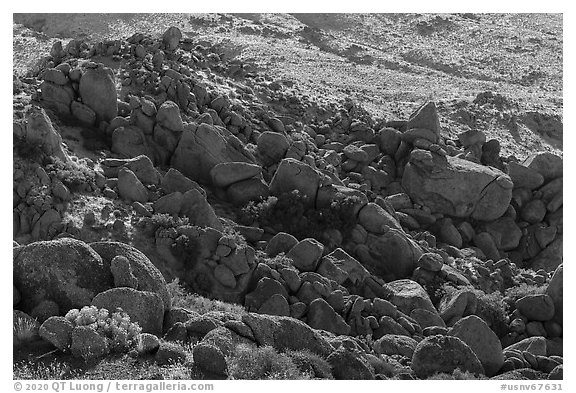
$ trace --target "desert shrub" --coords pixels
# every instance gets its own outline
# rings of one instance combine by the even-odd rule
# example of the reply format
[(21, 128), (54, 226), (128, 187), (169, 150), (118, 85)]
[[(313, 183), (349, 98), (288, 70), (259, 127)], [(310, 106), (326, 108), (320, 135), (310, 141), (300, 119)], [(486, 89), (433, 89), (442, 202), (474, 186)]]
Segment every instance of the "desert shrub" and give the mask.
[(220, 311), (229, 312), (238, 315), (246, 314), (246, 310), (242, 306), (235, 304), (223, 302), (219, 300), (214, 300), (206, 298), (195, 293), (191, 293), (176, 279), (167, 284), (168, 293), (172, 299), (172, 307), (181, 307), (202, 314), (212, 311)]
[(508, 305), (511, 309), (515, 308), (514, 305), (517, 300), (528, 295), (541, 294), (546, 292), (546, 286), (538, 286), (538, 285), (522, 283), (522, 284), (507, 289), (505, 292), (504, 300)]
[(267, 265), (276, 270), (284, 267), (288, 267), (293, 266), (293, 260), (285, 256), (285, 253), (281, 253), (273, 257), (268, 256), (265, 252), (261, 250), (257, 250), (255, 254), (255, 259), (257, 264), (259, 263), (263, 263)]
[(99, 309), (94, 306), (86, 306), (81, 309), (73, 309), (69, 310), (65, 317), (75, 326), (87, 326), (93, 329), (107, 340), (108, 346), (112, 351), (119, 352), (126, 352), (137, 345), (137, 338), (141, 331), (140, 326), (135, 322), (130, 322), (130, 318), (128, 314), (119, 309), (111, 314), (105, 308)]
[(436, 277), (432, 280), (422, 284), (422, 286), (425, 290), (430, 298), (434, 306), (437, 308), (441, 300), (446, 294), (454, 290), (454, 287), (447, 283), (443, 279)]
[(339, 202), (333, 202), (329, 207), (317, 209), (312, 208), (308, 197), (296, 190), (275, 197), (270, 197), (266, 200), (261, 202), (250, 202), (242, 210), (240, 217), (241, 221), (246, 224), (257, 222), (264, 227), (270, 227), (280, 231), (290, 233), (300, 240), (310, 237), (325, 243), (324, 232), (329, 229), (338, 229), (346, 239), (357, 223), (354, 208), (359, 202), (357, 197), (349, 197)]
[(273, 348), (269, 346), (254, 348), (242, 344), (237, 346), (234, 352), (227, 360), (230, 376), (235, 379), (261, 380), (292, 379), (309, 379), (309, 375), (302, 373), (294, 363), (290, 357), (285, 354), (279, 353)]
[(486, 322), (499, 338), (504, 336), (508, 331), (508, 319), (507, 314), (508, 306), (505, 302), (503, 297), (498, 291), (488, 294), (486, 294), (478, 289), (475, 293), (478, 301), (477, 306), (476, 315), (483, 319)]
[(331, 371), (331, 367), (327, 361), (318, 355), (306, 349), (298, 350), (299, 351), (291, 350), (286, 351), (286, 355), (291, 358), (291, 359), (294, 364), (302, 374), (309, 375), (313, 378), (328, 379), (334, 379)]
[(431, 380), (484, 380), (489, 379), (483, 375), (479, 375), (466, 371), (462, 371), (458, 368), (451, 373), (436, 373), (426, 379)]
[(41, 361), (37, 362), (28, 360), (20, 362), (15, 362), (13, 365), (13, 379), (18, 380), (53, 380), (78, 379), (77, 372), (71, 370), (67, 364), (59, 362), (55, 360), (47, 364)]
[(156, 236), (159, 230), (165, 230), (173, 228), (177, 228), (180, 226), (188, 225), (190, 220), (186, 217), (173, 216), (169, 214), (163, 213), (156, 213), (149, 217), (141, 217), (138, 223), (138, 227), (144, 231), (148, 236)]
[(27, 141), (25, 137), (19, 138), (14, 138), (13, 143), (13, 151), (16, 155), (25, 160), (29, 160), (34, 162), (41, 163), (46, 155), (43, 150), (41, 145), (37, 143), (32, 143)]
[(13, 323), (13, 335), (15, 342), (20, 343), (26, 343), (34, 341), (38, 336), (38, 330), (39, 326), (37, 321), (29, 317), (15, 316)]
[(52, 163), (46, 164), (46, 171), (57, 178), (73, 192), (80, 192), (84, 191), (87, 184), (93, 184), (95, 180), (95, 172), (87, 166), (76, 161), (70, 160), (65, 162), (55, 157), (51, 158)]

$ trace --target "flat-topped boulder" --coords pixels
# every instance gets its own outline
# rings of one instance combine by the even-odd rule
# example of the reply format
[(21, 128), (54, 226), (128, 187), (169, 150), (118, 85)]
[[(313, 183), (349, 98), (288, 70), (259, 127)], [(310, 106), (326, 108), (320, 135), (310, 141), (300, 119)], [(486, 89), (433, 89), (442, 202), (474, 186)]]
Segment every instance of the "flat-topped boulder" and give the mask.
[(513, 184), (509, 176), (499, 170), (455, 157), (444, 157), (425, 150), (416, 149), (412, 151), (409, 161), (405, 168), (402, 179), (402, 184), (413, 201), (429, 208), (435, 213), (440, 213), (456, 217), (477, 219), (483, 221), (491, 221), (500, 217), (506, 212), (512, 197)]

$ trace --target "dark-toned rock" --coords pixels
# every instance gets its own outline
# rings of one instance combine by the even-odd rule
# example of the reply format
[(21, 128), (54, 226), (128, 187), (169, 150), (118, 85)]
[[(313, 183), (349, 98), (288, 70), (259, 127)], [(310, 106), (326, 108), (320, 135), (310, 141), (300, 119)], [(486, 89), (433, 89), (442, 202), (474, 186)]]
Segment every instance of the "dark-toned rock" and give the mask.
[(249, 313), (242, 316), (242, 321), (252, 329), (256, 341), (258, 345), (269, 345), (280, 351), (284, 351), (288, 349), (295, 350), (307, 349), (323, 357), (329, 356), (333, 349), (329, 342), (316, 331), (303, 322), (293, 318)]
[(140, 128), (133, 126), (122, 127), (124, 126), (115, 129), (112, 134), (112, 151), (122, 157), (136, 157), (142, 155), (152, 156), (152, 150), (149, 148), (148, 143), (143, 132)]
[(96, 122), (97, 117), (95, 112), (89, 107), (77, 101), (72, 101), (70, 108), (72, 115), (77, 118), (81, 122), (88, 126), (93, 126)]
[(544, 178), (539, 172), (534, 169), (518, 163), (514, 162), (508, 162), (508, 173), (511, 179), (514, 184), (514, 188), (525, 188), (529, 190), (535, 189), (541, 186), (544, 182)]
[(367, 278), (371, 276), (368, 270), (357, 260), (340, 248), (339, 247), (323, 258), (315, 271), (325, 277), (335, 281), (339, 284), (344, 285), (352, 285), (356, 287), (362, 286)]
[(555, 314), (555, 307), (553, 299), (546, 294), (537, 294), (533, 295), (528, 295), (521, 298), (516, 301), (515, 305), (518, 310), (531, 321), (549, 321)]
[(43, 152), (49, 156), (54, 156), (65, 162), (69, 160), (68, 156), (64, 151), (62, 144), (62, 137), (55, 129), (50, 119), (46, 114), (45, 110), (36, 106), (32, 106), (25, 114), (25, 123), (22, 124), (14, 123), (14, 137), (23, 140), (28, 144), (38, 146)]
[(141, 333), (139, 336), (139, 343), (138, 348), (140, 353), (143, 354), (156, 353), (160, 346), (160, 342), (157, 336), (147, 333)]
[(562, 263), (563, 257), (563, 237), (564, 236), (560, 235), (551, 243), (543, 250), (530, 260), (530, 262), (532, 269), (536, 270), (541, 268), (549, 272), (553, 271)]
[(307, 314), (308, 318), (307, 322), (312, 328), (325, 330), (340, 335), (348, 335), (350, 332), (350, 327), (341, 316), (337, 314), (331, 306), (323, 299), (319, 298), (312, 301), (309, 306)]
[(516, 343), (504, 348), (504, 352), (515, 350), (522, 352), (526, 351), (530, 353), (535, 356), (547, 356), (547, 347), (546, 338), (538, 336), (524, 339)]
[(406, 125), (407, 130), (414, 128), (422, 128), (432, 130), (436, 135), (440, 135), (440, 125), (435, 102), (429, 101), (420, 106), (415, 112), (411, 114), (408, 121)]
[(244, 162), (253, 163), (255, 160), (251, 153), (248, 152), (241, 141), (224, 128), (203, 123), (199, 125), (196, 129), (189, 129), (185, 128), (174, 153), (171, 160), (171, 166), (177, 169), (187, 176), (191, 179), (203, 183), (208, 183), (211, 181), (210, 174), (211, 169), (217, 164), (225, 162)]
[[(374, 272), (382, 277), (391, 276), (397, 279), (402, 278), (410, 277), (417, 265), (417, 262), (423, 252), (421, 247), (413, 240), (408, 237), (403, 231), (391, 228), (385, 233), (378, 236), (369, 236), (367, 242), (373, 261), (371, 261), (372, 267)], [(364, 260), (361, 261), (366, 264)]]
[(180, 345), (174, 343), (168, 342), (161, 342), (155, 356), (155, 362), (159, 365), (172, 365), (186, 362), (186, 356), (187, 354), (184, 348)]
[(386, 334), (374, 342), (374, 351), (378, 354), (382, 354), (390, 356), (393, 355), (400, 355), (411, 359), (418, 343), (417, 341), (409, 337), (401, 335)]
[(512, 217), (502, 217), (485, 225), (486, 232), (490, 234), (496, 245), (496, 246), (504, 251), (509, 251), (518, 247), (520, 240), (522, 236), (522, 232)]
[(14, 248), (13, 273), (14, 284), (19, 290), (22, 298), (19, 308), (28, 313), (44, 300), (51, 300), (57, 303), (60, 310), (68, 310), (72, 308), (80, 308), (91, 303), (93, 297), (113, 286), (113, 278), (109, 268), (109, 264), (105, 264), (97, 253), (84, 242), (69, 238), (65, 238), (57, 240), (37, 242)]
[(124, 243), (116, 242), (96, 242), (89, 245), (102, 259), (105, 266), (109, 268), (114, 257), (118, 256), (122, 256), (126, 258), (130, 265), (130, 270), (138, 282), (138, 290), (153, 292), (158, 294), (162, 300), (165, 310), (171, 309), (171, 298), (166, 287), (166, 282), (162, 274), (143, 253), (134, 247)]
[(201, 342), (193, 348), (193, 354), (194, 364), (198, 366), (201, 369), (211, 374), (220, 375), (227, 375), (227, 364), (224, 355), (220, 349), (213, 345)]
[(293, 158), (288, 158), (281, 161), (270, 183), (270, 192), (274, 195), (279, 195), (296, 190), (300, 191), (304, 195), (308, 197), (311, 202), (309, 203), (314, 203), (322, 177), (321, 173), (310, 166)]
[(87, 69), (82, 75), (79, 85), (79, 93), (83, 103), (92, 109), (96, 113), (98, 121), (105, 121), (109, 122), (118, 115), (117, 95), (115, 83), (112, 70), (101, 65), (99, 67)]
[(468, 290), (461, 290), (448, 293), (442, 298), (438, 307), (438, 311), (442, 319), (449, 325), (458, 320), (463, 316), (465, 316), (475, 313), (477, 306), (477, 299), (474, 293)]
[(259, 309), (258, 312), (262, 314), (276, 315), (281, 316), (290, 316), (290, 307), (286, 298), (280, 294), (273, 294), (269, 299), (265, 301)]
[(496, 335), (482, 319), (474, 315), (471, 315), (460, 320), (450, 329), (449, 334), (459, 338), (471, 348), (482, 364), (487, 376), (494, 376), (500, 369), (504, 362), (504, 357), (501, 344), (499, 339)]
[(354, 352), (341, 346), (340, 348), (333, 352), (328, 356), (327, 361), (330, 365), (335, 379), (346, 380), (371, 380), (375, 379), (374, 370), (367, 361), (356, 352)]
[(114, 288), (103, 292), (97, 295), (92, 301), (92, 305), (100, 308), (104, 308), (113, 313), (118, 307), (129, 314), (131, 322), (137, 322), (142, 328), (143, 332), (157, 335), (161, 335), (162, 331), (164, 316), (164, 305), (160, 296), (154, 292), (140, 291), (130, 288), (123, 287), (119, 288)]
[(563, 162), (562, 158), (551, 153), (547, 152), (539, 152), (528, 157), (523, 163), (523, 165), (534, 170), (543, 176), (545, 182), (558, 178), (563, 176)]
[(81, 358), (86, 361), (99, 358), (108, 354), (109, 352), (109, 348), (106, 339), (95, 330), (87, 326), (79, 326), (72, 329), (71, 340), (71, 351), (73, 356)]
[(270, 299), (273, 295), (278, 294), (282, 296), (286, 299), (288, 298), (288, 294), (286, 289), (277, 281), (271, 278), (263, 277), (258, 282), (256, 289), (252, 292), (246, 295), (245, 302), (245, 306), (251, 309), (256, 310), (260, 309), (263, 304)]
[(168, 100), (163, 103), (158, 110), (156, 117), (156, 121), (163, 127), (173, 131), (179, 132), (183, 131), (184, 127), (180, 113), (180, 109), (177, 104), (173, 102)]
[(463, 371), (467, 371), (477, 374), (484, 374), (484, 369), (478, 358), (470, 348), (461, 339), (451, 336), (436, 335), (425, 338), (417, 345), (412, 358), (411, 367), (419, 378), (426, 378), (438, 372), (451, 373), (457, 368)]
[(375, 141), (378, 146), (382, 152), (390, 156), (394, 156), (400, 144), (401, 140), (401, 132), (393, 128), (386, 127), (378, 131), (376, 135)]
[(118, 177), (118, 189), (121, 197), (129, 202), (137, 201), (143, 203), (148, 202), (148, 191), (144, 185), (140, 181), (133, 172), (126, 168), (122, 168), (119, 172)]
[(179, 28), (172, 26), (166, 30), (163, 35), (162, 39), (166, 49), (170, 51), (173, 51), (178, 48), (179, 43), (182, 38), (182, 34)]
[(258, 176), (263, 169), (258, 165), (245, 162), (226, 162), (224, 163), (220, 163), (216, 165), (211, 169), (210, 174), (212, 180), (212, 184), (218, 187), (225, 188), (235, 183)]
[(269, 257), (273, 257), (281, 253), (286, 253), (296, 245), (298, 241), (293, 235), (283, 232), (279, 232), (273, 237), (268, 242), (265, 250)]
[(358, 222), (368, 231), (377, 234), (381, 234), (385, 232), (387, 227), (402, 230), (402, 228), (396, 219), (380, 206), (375, 203), (370, 202), (361, 209), (358, 216)]
[(443, 265), (443, 258), (439, 255), (435, 253), (424, 253), (418, 260), (417, 265), (422, 268), (429, 271), (433, 272), (437, 272), (441, 270)]
[(312, 238), (308, 238), (301, 241), (293, 247), (290, 250), (285, 256), (293, 260), (294, 265), (301, 271), (315, 271), (322, 256), (325, 247), (319, 242)]
[(421, 327), (423, 329), (434, 326), (439, 327), (446, 327), (444, 320), (440, 317), (438, 313), (423, 309), (415, 309), (410, 313), (410, 317), (416, 321)]
[(182, 205), (180, 212), (180, 216), (187, 216), (190, 220), (190, 224), (203, 227), (210, 227), (220, 231), (224, 230), (222, 224), (216, 215), (214, 210), (207, 200), (205, 195), (194, 189), (192, 189), (183, 194)]
[(40, 327), (39, 334), (41, 338), (49, 342), (61, 351), (69, 351), (72, 341), (72, 332), (74, 327), (70, 321), (63, 317), (59, 316), (52, 316), (45, 321)]
[(255, 178), (235, 183), (229, 186), (226, 191), (226, 195), (229, 201), (236, 206), (243, 206), (252, 201), (258, 201), (265, 200), (270, 194), (268, 186), (261, 179)]
[(545, 203), (539, 199), (534, 199), (523, 206), (520, 213), (522, 219), (532, 224), (540, 222), (543, 220), (547, 212)]
[(552, 320), (562, 325), (563, 323), (563, 264), (560, 264), (554, 273), (546, 291), (546, 293), (553, 301), (554, 306), (555, 310), (555, 314)]
[(126, 161), (125, 167), (132, 171), (141, 182), (145, 185), (153, 184), (156, 185), (160, 184), (161, 177), (158, 171), (154, 166), (152, 162), (149, 157), (144, 155), (141, 155), (134, 158)]
[(286, 137), (282, 134), (274, 132), (266, 131), (259, 136), (257, 142), (257, 151), (264, 165), (268, 166), (278, 162), (284, 158), (289, 147), (289, 143)]
[(417, 149), (412, 151), (409, 161), (405, 168), (402, 179), (402, 184), (413, 201), (428, 207), (434, 212), (441, 213), (456, 217), (470, 217), (478, 220), (487, 221), (495, 220), (504, 214), (511, 200), (513, 183), (507, 175), (497, 169), (484, 166), (455, 157), (445, 157), (426, 151)]
[(174, 168), (170, 168), (166, 173), (162, 179), (160, 185), (163, 190), (167, 193), (178, 192), (184, 193), (192, 189), (195, 189), (204, 195), (206, 194), (204, 190), (194, 181), (185, 176), (180, 172)]

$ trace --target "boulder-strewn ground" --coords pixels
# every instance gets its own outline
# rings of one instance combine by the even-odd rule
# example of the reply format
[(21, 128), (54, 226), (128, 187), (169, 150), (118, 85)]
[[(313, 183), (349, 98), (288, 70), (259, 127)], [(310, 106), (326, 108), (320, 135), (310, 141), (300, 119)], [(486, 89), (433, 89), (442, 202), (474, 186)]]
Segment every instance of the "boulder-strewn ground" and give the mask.
[(392, 15), (334, 14), (86, 15), (14, 14), (13, 210), (14, 224), (14, 378), (255, 379), (563, 379), (562, 19), (561, 15)]

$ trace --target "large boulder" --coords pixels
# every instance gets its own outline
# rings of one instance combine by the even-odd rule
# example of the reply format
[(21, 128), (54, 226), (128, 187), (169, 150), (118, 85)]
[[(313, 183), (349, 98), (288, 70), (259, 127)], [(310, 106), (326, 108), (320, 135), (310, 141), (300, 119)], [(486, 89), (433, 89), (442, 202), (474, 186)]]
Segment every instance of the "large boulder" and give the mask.
[(199, 125), (196, 129), (185, 128), (171, 160), (171, 166), (177, 169), (187, 176), (191, 179), (206, 184), (211, 181), (210, 172), (215, 165), (226, 162), (243, 162), (254, 163), (255, 159), (252, 154), (246, 150), (241, 141), (224, 128), (203, 123)]
[(274, 195), (279, 195), (297, 190), (310, 199), (310, 203), (314, 205), (317, 194), (323, 175), (318, 171), (307, 164), (292, 158), (286, 158), (281, 161), (270, 183), (270, 192)]
[(92, 300), (92, 304), (98, 308), (104, 308), (112, 312), (119, 308), (126, 312), (130, 317), (131, 322), (137, 322), (144, 332), (160, 336), (162, 331), (164, 316), (164, 306), (163, 301), (157, 293), (145, 291), (141, 291), (126, 287), (119, 287), (110, 289), (99, 294)]
[(480, 318), (474, 315), (471, 315), (460, 320), (450, 329), (449, 334), (459, 338), (471, 348), (482, 364), (486, 372), (486, 376), (494, 376), (500, 369), (504, 362), (504, 357), (501, 344), (499, 339), (486, 323)]
[(54, 156), (64, 161), (68, 161), (68, 157), (63, 148), (61, 135), (55, 129), (50, 119), (47, 115), (44, 109), (33, 106), (26, 112), (25, 123), (14, 123), (13, 132), (15, 140), (19, 139), (28, 145), (38, 146), (47, 156)]
[(553, 301), (555, 310), (555, 314), (553, 318), (553, 321), (563, 324), (563, 264), (560, 264), (554, 273), (546, 291), (546, 293)]
[(183, 194), (182, 199), (182, 206), (179, 215), (188, 217), (190, 220), (190, 224), (205, 227), (210, 227), (222, 231), (223, 227), (214, 210), (207, 200), (205, 195), (200, 192), (196, 189), (192, 189)]
[(96, 68), (88, 68), (82, 75), (79, 85), (79, 93), (83, 103), (92, 109), (96, 113), (97, 121), (105, 121), (109, 122), (118, 115), (117, 93), (113, 74), (112, 70), (99, 64)]
[(349, 335), (351, 328), (344, 320), (341, 316), (337, 314), (334, 310), (324, 299), (319, 298), (312, 301), (309, 306), (307, 314), (307, 322), (312, 328), (325, 330), (340, 335)]
[(563, 159), (560, 157), (549, 152), (538, 152), (540, 153), (535, 153), (528, 157), (523, 163), (524, 166), (534, 170), (544, 177), (544, 181), (546, 182), (563, 176)]
[(264, 165), (268, 166), (278, 162), (283, 159), (290, 145), (285, 135), (276, 132), (266, 131), (259, 136), (257, 142), (257, 151)]
[(251, 164), (246, 162), (227, 162), (215, 165), (210, 172), (212, 184), (218, 187), (225, 188), (235, 183), (252, 178), (259, 175), (263, 171), (261, 167), (255, 164)]
[(306, 349), (323, 357), (328, 356), (333, 350), (332, 345), (320, 334), (302, 321), (290, 317), (266, 315), (247, 313), (242, 316), (242, 322), (249, 326), (254, 335), (256, 343), (260, 346), (264, 345), (268, 345), (273, 347), (279, 351), (292, 350), (301, 350)]
[(511, 200), (513, 184), (509, 176), (494, 168), (480, 165), (473, 162), (455, 157), (446, 157), (424, 150), (416, 149), (411, 153), (409, 161), (405, 168), (402, 179), (402, 184), (413, 201), (429, 208), (435, 213), (440, 213), (456, 217), (471, 218), (483, 221), (492, 221), (502, 216), (506, 211)]
[(555, 307), (553, 299), (548, 294), (530, 294), (532, 295), (527, 295), (517, 300), (515, 304), (517, 310), (518, 310), (531, 321), (549, 321), (555, 314)]
[(437, 315), (437, 312), (432, 303), (429, 296), (423, 287), (416, 282), (408, 279), (404, 279), (400, 280), (396, 280), (386, 284), (394, 293), (390, 301), (400, 309), (404, 313), (408, 315), (415, 309), (423, 309), (431, 312)]
[(65, 312), (72, 308), (80, 308), (89, 304), (97, 294), (113, 287), (113, 279), (109, 265), (105, 263), (97, 252), (85, 243), (79, 240), (67, 238), (57, 240), (36, 242), (25, 246), (15, 247), (13, 251), (13, 283), (19, 289), (22, 299), (19, 305), (20, 309), (29, 313), (38, 305), (45, 300), (50, 300), (56, 303), (59, 307), (60, 312)]
[(423, 252), (422, 248), (413, 240), (406, 235), (404, 231), (391, 228), (381, 235), (377, 236), (369, 235), (367, 243), (371, 254), (373, 258), (373, 263), (366, 267), (372, 268), (373, 272), (382, 277), (391, 276), (396, 279), (410, 277), (417, 265), (417, 263)]
[(118, 242), (96, 242), (90, 244), (91, 249), (95, 251), (101, 258), (104, 264), (109, 270), (113, 259), (117, 256), (122, 256), (126, 258), (130, 266), (130, 271), (137, 281), (137, 286), (135, 289), (157, 293), (162, 300), (165, 310), (171, 309), (171, 298), (166, 287), (166, 282), (161, 273), (143, 253), (130, 245)]
[(452, 336), (435, 335), (427, 337), (418, 343), (414, 352), (412, 359), (411, 368), (419, 378), (426, 378), (438, 372), (445, 373), (451, 373), (457, 368), (463, 371), (467, 371), (477, 374), (484, 374), (484, 370), (482, 365), (478, 358), (467, 344), (460, 339)]

